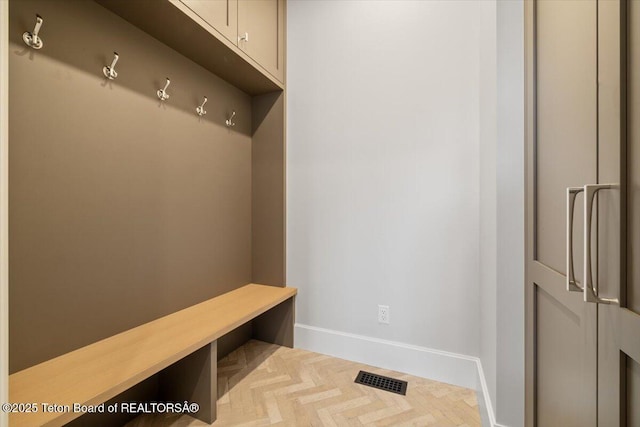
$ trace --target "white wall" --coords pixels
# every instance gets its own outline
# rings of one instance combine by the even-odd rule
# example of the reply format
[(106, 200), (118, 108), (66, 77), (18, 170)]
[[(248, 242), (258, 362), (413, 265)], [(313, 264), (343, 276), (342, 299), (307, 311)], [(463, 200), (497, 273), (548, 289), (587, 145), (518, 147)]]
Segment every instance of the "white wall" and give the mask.
[[(479, 131), (479, 101), (478, 2), (350, 1), (292, 1), (288, 5), (288, 284), (299, 288), (296, 319), (300, 324), (467, 355), (479, 355)], [(377, 321), (377, 304), (390, 305), (391, 325), (380, 325)]]
[(513, 0), (508, 2), (484, 2), (482, 18), (482, 30), (486, 40), (481, 42), (481, 46), (480, 191), (481, 196), (480, 211), (481, 331), (480, 358), (484, 369), (490, 400), (493, 405), (493, 421), (500, 425), (515, 427), (524, 426), (524, 181), (524, 51), (523, 0)]
[(480, 244), (479, 248), (480, 264), (480, 355), (488, 390), (487, 403), (496, 403), (497, 321), (497, 195), (496, 167), (497, 119), (496, 113), (497, 86), (496, 1), (481, 1), (479, 50), (480, 54), (480, 123), (479, 127), (480, 147), (480, 178), (479, 182), (480, 200)]
[(524, 188), (525, 183), (524, 160), (524, 5), (522, 0), (497, 1), (497, 151), (497, 341), (496, 418), (499, 423), (512, 427), (524, 426), (524, 238), (525, 234), (524, 213)]
[[(467, 365), (447, 365), (445, 358), (470, 361), (478, 356), (486, 415), (494, 425), (523, 426), (524, 413), (524, 340), (523, 251), (524, 247), (523, 30), (522, 1), (338, 2), (290, 0), (288, 18), (288, 284), (298, 287), (296, 345), (410, 372), (417, 362), (439, 368), (419, 373), (464, 385)], [(391, 325), (379, 325), (376, 320), (377, 303), (391, 305)]]

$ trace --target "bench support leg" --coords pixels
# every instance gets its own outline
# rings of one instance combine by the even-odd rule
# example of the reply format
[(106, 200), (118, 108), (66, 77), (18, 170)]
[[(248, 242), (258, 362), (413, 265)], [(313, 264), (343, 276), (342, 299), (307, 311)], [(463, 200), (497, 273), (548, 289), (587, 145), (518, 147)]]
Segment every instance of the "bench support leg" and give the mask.
[(252, 323), (253, 331), (253, 337), (258, 340), (292, 348), (293, 344), (295, 311), (295, 297), (292, 297), (276, 306), (254, 319)]
[(217, 387), (217, 340), (187, 356), (164, 370), (161, 375), (161, 394), (164, 401), (182, 402), (186, 401), (198, 403), (200, 407), (198, 412), (190, 415), (211, 425), (216, 419)]

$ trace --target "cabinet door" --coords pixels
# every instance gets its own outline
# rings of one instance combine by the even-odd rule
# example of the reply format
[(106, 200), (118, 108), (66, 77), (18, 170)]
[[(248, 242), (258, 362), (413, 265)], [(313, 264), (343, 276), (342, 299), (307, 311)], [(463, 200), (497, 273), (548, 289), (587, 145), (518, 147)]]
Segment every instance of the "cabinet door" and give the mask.
[(280, 81), (284, 82), (284, 16), (285, 0), (238, 0), (238, 46), (276, 78)]
[(599, 181), (603, 183), (622, 183), (622, 191), (602, 191), (597, 200), (598, 222), (598, 280), (596, 284), (599, 297), (619, 299), (619, 303), (600, 304), (598, 308), (598, 345), (599, 349), (598, 368), (598, 427), (616, 426), (635, 427), (640, 426), (640, 1), (599, 0), (599, 66), (600, 100), (599, 127)]
[(238, 21), (237, 16), (238, 11), (237, 0), (180, 0), (201, 18), (212, 26), (229, 40), (237, 45), (237, 25)]
[(584, 246), (582, 211), (584, 193), (577, 194), (574, 217), (567, 220), (567, 189), (597, 182), (597, 104), (597, 0), (580, 1), (534, 1), (532, 5), (535, 16), (535, 51), (536, 56), (535, 93), (533, 110), (536, 120), (529, 122), (535, 136), (530, 142), (528, 203), (529, 241), (527, 296), (531, 321), (528, 333), (535, 367), (533, 374), (532, 411), (528, 426), (547, 427), (596, 427), (597, 423), (597, 307), (584, 302), (582, 292), (568, 292), (567, 287), (567, 227), (572, 226), (575, 280), (580, 287), (584, 284), (582, 255)]
[[(529, 43), (527, 88), (528, 106), (535, 113), (528, 115), (529, 136), (528, 210), (527, 357), (527, 426), (557, 426), (640, 427), (640, 244), (640, 2), (620, 0), (587, 0), (578, 2), (535, 1), (528, 4), (527, 21), (534, 44)], [(561, 240), (572, 223), (570, 198), (563, 219), (559, 200), (564, 187), (583, 187), (584, 191), (576, 203), (585, 218), (581, 223), (574, 222), (573, 250), (578, 255), (583, 253), (582, 274), (576, 274), (576, 284), (585, 292), (567, 292), (564, 285), (570, 268), (563, 269), (563, 250), (569, 262), (572, 246)]]

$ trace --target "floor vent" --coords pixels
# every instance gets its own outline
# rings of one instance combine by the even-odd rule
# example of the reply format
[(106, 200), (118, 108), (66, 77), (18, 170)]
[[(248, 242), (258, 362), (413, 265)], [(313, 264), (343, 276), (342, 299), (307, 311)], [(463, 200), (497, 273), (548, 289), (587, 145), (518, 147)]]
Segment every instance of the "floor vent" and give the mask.
[(360, 371), (355, 379), (355, 383), (361, 384), (387, 391), (403, 395), (406, 395), (407, 382), (371, 373), (363, 371)]

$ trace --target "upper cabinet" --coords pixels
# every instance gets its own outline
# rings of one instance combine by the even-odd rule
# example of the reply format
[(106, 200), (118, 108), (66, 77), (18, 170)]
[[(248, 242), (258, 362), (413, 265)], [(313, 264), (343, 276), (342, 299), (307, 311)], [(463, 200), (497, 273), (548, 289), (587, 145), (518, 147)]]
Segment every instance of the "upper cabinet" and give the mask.
[(180, 0), (201, 18), (208, 23), (230, 41), (237, 45), (238, 37), (238, 0)]
[(279, 81), (284, 83), (284, 16), (285, 0), (179, 0), (216, 30), (238, 47)]
[(100, 4), (230, 83), (251, 95), (258, 95), (284, 89), (285, 39), (286, 0), (94, 0)]
[(284, 34), (285, 0), (238, 0), (238, 47), (281, 82), (284, 82)]

